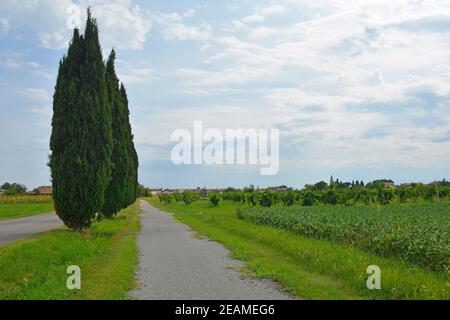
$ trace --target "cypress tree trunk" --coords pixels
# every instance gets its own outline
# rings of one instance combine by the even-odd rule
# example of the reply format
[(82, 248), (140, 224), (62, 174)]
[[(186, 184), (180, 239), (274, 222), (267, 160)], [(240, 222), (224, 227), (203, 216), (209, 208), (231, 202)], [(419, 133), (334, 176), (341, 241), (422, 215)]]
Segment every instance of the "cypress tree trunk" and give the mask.
[(79, 231), (90, 225), (96, 214), (103, 207), (105, 191), (110, 179), (111, 169), (112, 136), (111, 123), (111, 108), (108, 101), (105, 79), (105, 70), (98, 35), (98, 30), (96, 22), (91, 16), (90, 9), (86, 25), (85, 36), (80, 36), (78, 30), (74, 30), (74, 35), (67, 56), (61, 60), (54, 97), (53, 107), (52, 134), (50, 144), (52, 153), (49, 162), (54, 190), (53, 194), (56, 212), (66, 225), (74, 230)]

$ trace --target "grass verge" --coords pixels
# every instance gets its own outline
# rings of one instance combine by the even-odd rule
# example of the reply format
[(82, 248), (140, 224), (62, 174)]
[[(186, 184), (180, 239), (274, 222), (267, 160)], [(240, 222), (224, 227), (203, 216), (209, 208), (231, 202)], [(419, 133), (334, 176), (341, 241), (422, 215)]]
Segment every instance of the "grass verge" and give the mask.
[(40, 214), (49, 213), (54, 212), (53, 203), (17, 203), (13, 204), (0, 204), (0, 221), (3, 220), (22, 217), (30, 216)]
[[(127, 292), (134, 287), (134, 272), (137, 265), (137, 257), (136, 236), (139, 229), (139, 204), (137, 203), (124, 210), (114, 220), (105, 220), (94, 223), (89, 231), (82, 234), (76, 233), (66, 229), (59, 229), (8, 245), (0, 246), (0, 300), (24, 300), (35, 299), (39, 300), (90, 299), (111, 300), (128, 299)], [(69, 275), (65, 272), (70, 265), (78, 265), (81, 269), (81, 290), (69, 291), (66, 286), (66, 282)]]
[[(350, 246), (333, 244), (327, 241), (308, 238), (291, 232), (268, 226), (254, 224), (250, 222), (239, 220), (235, 214), (237, 207), (234, 203), (224, 202), (217, 208), (212, 207), (208, 201), (200, 201), (188, 206), (181, 203), (161, 204), (158, 199), (153, 198), (148, 200), (152, 205), (166, 211), (173, 212), (178, 220), (189, 225), (200, 234), (225, 245), (231, 251), (234, 258), (246, 261), (248, 271), (255, 276), (273, 279), (279, 283), (288, 291), (303, 299), (450, 299), (450, 293), (448, 273), (428, 271), (400, 260), (380, 257)], [(381, 290), (369, 290), (366, 285), (368, 275), (366, 271), (369, 265), (378, 265), (381, 269)]]

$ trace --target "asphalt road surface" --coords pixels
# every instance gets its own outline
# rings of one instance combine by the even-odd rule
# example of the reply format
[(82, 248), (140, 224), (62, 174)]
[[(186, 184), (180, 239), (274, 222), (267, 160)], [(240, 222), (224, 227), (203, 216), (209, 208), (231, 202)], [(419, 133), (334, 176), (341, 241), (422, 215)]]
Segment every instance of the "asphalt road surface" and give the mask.
[(63, 226), (62, 222), (55, 213), (50, 214), (46, 214), (14, 219), (2, 221), (0, 221), (0, 244), (4, 244), (10, 242), (16, 241), (30, 236), (39, 233), (51, 230)]
[(197, 239), (189, 227), (176, 221), (171, 214), (159, 211), (145, 202), (141, 202), (142, 212), (141, 220), (142, 226), (138, 239), (139, 259), (139, 269), (137, 275), (139, 287), (130, 293), (131, 299), (158, 300), (207, 300), (275, 300), (292, 299), (292, 297), (278, 290), (276, 285), (272, 282), (267, 280), (242, 278), (238, 268), (244, 266), (242, 262), (230, 258), (229, 252), (221, 244), (204, 239)]

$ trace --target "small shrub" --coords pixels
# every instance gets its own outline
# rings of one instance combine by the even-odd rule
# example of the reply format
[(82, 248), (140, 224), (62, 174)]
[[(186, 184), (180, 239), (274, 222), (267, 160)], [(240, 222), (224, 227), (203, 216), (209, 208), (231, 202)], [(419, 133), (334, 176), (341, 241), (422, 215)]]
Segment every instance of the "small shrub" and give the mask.
[(265, 208), (271, 207), (274, 203), (274, 194), (268, 190), (265, 190), (264, 192), (260, 194), (259, 198), (259, 202), (262, 207), (267, 207)]
[(188, 191), (184, 191), (183, 194), (183, 198), (182, 196), (183, 201), (186, 205), (190, 205), (193, 201), (194, 200), (194, 196), (193, 196), (192, 192)]
[(222, 199), (219, 193), (215, 192), (214, 192), (209, 195), (209, 199), (212, 204), (214, 207), (218, 207), (219, 206)]

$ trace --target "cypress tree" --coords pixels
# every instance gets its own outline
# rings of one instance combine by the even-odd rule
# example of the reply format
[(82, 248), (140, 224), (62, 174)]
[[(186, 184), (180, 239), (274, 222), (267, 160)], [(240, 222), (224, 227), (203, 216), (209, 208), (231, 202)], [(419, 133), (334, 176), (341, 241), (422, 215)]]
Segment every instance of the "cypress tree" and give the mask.
[(138, 174), (139, 162), (137, 153), (135, 148), (134, 141), (134, 137), (132, 133), (132, 129), (130, 124), (129, 117), (130, 112), (129, 111), (128, 100), (126, 90), (122, 83), (120, 88), (121, 94), (124, 104), (124, 116), (126, 125), (127, 137), (127, 147), (128, 169), (128, 180), (127, 184), (126, 193), (125, 207), (133, 204), (136, 200), (138, 196), (138, 189), (139, 185), (138, 180)]
[(112, 160), (113, 164), (112, 169), (112, 177), (105, 194), (105, 202), (102, 211), (103, 216), (110, 218), (119, 212), (123, 208), (127, 207), (127, 192), (129, 181), (129, 164), (130, 162), (128, 148), (129, 140), (128, 125), (129, 127), (127, 110), (115, 70), (115, 63), (116, 55), (113, 48), (106, 65), (106, 79), (108, 95), (112, 111), (112, 127), (113, 143)]
[(66, 225), (74, 230), (79, 231), (90, 225), (96, 214), (103, 207), (105, 191), (110, 180), (111, 170), (112, 137), (111, 122), (111, 109), (108, 101), (105, 78), (105, 68), (100, 47), (96, 20), (92, 17), (89, 9), (84, 38), (76, 29), (67, 54), (61, 61), (54, 96), (53, 107), (52, 132), (50, 146), (52, 152), (49, 164), (51, 171), (55, 209), (58, 215)]

